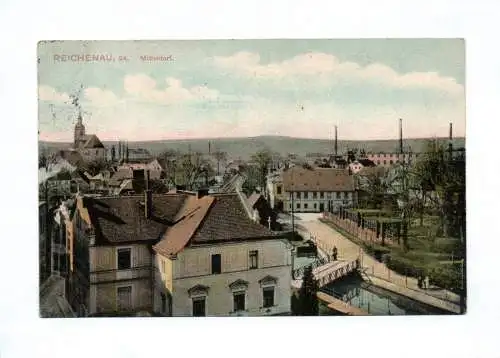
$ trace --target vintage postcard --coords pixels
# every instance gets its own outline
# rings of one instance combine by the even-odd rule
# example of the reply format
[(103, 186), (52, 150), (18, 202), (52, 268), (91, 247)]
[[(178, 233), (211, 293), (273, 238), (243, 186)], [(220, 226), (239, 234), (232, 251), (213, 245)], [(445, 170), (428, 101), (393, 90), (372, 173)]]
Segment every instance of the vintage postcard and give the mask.
[(38, 43), (39, 166), (39, 284), (41, 317), (125, 317), (387, 315), (432, 315), (466, 313), (465, 106), (465, 42), (460, 39), (392, 39), (310, 40), (108, 41), (42, 41)]

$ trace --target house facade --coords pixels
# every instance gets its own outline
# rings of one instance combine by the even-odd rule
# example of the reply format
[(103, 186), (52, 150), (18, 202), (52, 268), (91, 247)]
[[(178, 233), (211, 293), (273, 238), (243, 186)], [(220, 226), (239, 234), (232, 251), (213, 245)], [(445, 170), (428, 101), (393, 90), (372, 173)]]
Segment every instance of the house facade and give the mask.
[(416, 160), (420, 155), (420, 153), (406, 153), (400, 154), (402, 153), (388, 152), (386, 153), (382, 152), (377, 153), (367, 153), (366, 157), (373, 162), (378, 166), (390, 167), (397, 163), (403, 162), (407, 163)]
[(176, 259), (170, 259), (161, 254), (156, 255), (156, 270), (155, 310), (163, 315), (176, 316), (255, 316), (285, 314), (290, 313), (291, 252), (284, 240), (251, 241), (236, 243), (187, 248), (177, 255)]
[(355, 206), (357, 199), (354, 177), (343, 169), (317, 168), (312, 169), (308, 168), (295, 167), (288, 170), (283, 173), (283, 183), (285, 194), (284, 207), (284, 211), (289, 212), (293, 211), (296, 212), (337, 212), (341, 206), (347, 208)]
[(282, 171), (268, 174), (266, 180), (267, 192), (269, 196), (269, 203), (272, 209), (283, 210), (283, 203), (285, 199), (285, 193), (283, 189)]
[[(287, 242), (263, 226), (250, 220), (238, 194), (225, 194), (209, 195), (183, 192), (153, 195), (146, 184), (145, 194), (116, 197), (78, 197), (74, 215), (70, 248), (71, 292), (69, 301), (78, 315), (102, 316), (133, 315), (143, 312), (167, 316), (206, 315), (230, 315), (232, 304), (226, 298), (216, 299), (217, 295), (222, 295), (222, 288), (235, 282), (231, 287), (236, 288), (243, 282), (249, 296), (245, 298), (245, 309), (237, 310), (241, 314), (257, 315), (264, 314), (278, 314), (290, 312), (291, 252)], [(256, 285), (267, 287), (265, 310), (259, 300), (261, 292)], [(193, 312), (193, 297), (202, 297), (204, 293), (206, 298), (204, 309), (198, 300)], [(237, 296), (239, 306), (244, 298)]]
[(172, 316), (253, 316), (290, 314), (291, 310), (290, 304), (291, 290), (291, 273), (292, 269), (291, 250), (288, 241), (252, 220), (248, 215), (238, 194), (219, 194), (196, 200), (190, 197), (183, 210), (185, 215), (192, 212), (187, 221), (167, 231), (164, 237), (154, 248), (156, 255), (155, 268), (155, 311)]

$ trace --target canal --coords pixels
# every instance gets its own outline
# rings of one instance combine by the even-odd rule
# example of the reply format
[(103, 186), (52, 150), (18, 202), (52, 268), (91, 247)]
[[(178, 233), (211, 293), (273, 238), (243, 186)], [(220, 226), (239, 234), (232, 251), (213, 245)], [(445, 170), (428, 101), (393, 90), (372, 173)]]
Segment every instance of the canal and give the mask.
[[(351, 276), (321, 288), (321, 291), (335, 297), (372, 315), (430, 315), (451, 314), (442, 310), (413, 300), (404, 296), (399, 295), (368, 283), (364, 281), (357, 275)], [(324, 307), (320, 311), (320, 315), (332, 315), (328, 312), (324, 311), (329, 309)]]

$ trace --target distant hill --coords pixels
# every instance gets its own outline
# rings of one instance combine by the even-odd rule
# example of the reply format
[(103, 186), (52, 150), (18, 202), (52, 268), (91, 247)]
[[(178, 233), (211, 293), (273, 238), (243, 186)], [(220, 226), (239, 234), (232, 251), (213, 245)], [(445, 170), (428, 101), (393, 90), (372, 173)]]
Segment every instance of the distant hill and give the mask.
[[(183, 152), (193, 151), (208, 153), (208, 143), (211, 142), (211, 151), (221, 150), (228, 153), (228, 157), (235, 158), (248, 159), (254, 153), (261, 149), (267, 148), (282, 155), (290, 153), (303, 157), (308, 153), (333, 153), (333, 140), (296, 138), (281, 136), (259, 136), (244, 138), (229, 138), (178, 140), (145, 141), (129, 142), (129, 148), (144, 148), (156, 155), (167, 149), (179, 150)], [(399, 142), (396, 138), (388, 140), (372, 140), (366, 141), (338, 140), (338, 153), (345, 153), (348, 148), (365, 149), (366, 152), (391, 152), (397, 150)], [(403, 139), (405, 151), (410, 148), (414, 152), (419, 152), (424, 150), (426, 143), (430, 138), (420, 138), (416, 139)], [(71, 143), (49, 142), (39, 142), (40, 148), (44, 148), (50, 151), (70, 147)], [(454, 147), (465, 147), (465, 138), (454, 138)], [(117, 144), (117, 142), (108, 142), (103, 142), (106, 147)], [(447, 138), (437, 138), (440, 142), (447, 143)]]

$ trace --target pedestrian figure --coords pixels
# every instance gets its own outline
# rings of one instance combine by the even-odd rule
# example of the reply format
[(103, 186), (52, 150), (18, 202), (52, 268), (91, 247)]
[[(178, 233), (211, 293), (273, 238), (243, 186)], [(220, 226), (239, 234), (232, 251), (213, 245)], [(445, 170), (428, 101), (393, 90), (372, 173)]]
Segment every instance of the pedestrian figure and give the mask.
[(422, 288), (422, 279), (420, 274), (417, 279), (418, 283), (417, 283), (419, 288)]
[(333, 260), (336, 261), (337, 259), (337, 254), (338, 254), (336, 246), (334, 246), (333, 249), (333, 254), (332, 252)]
[(430, 281), (429, 276), (426, 276), (425, 281), (425, 285), (427, 289), (430, 287)]

